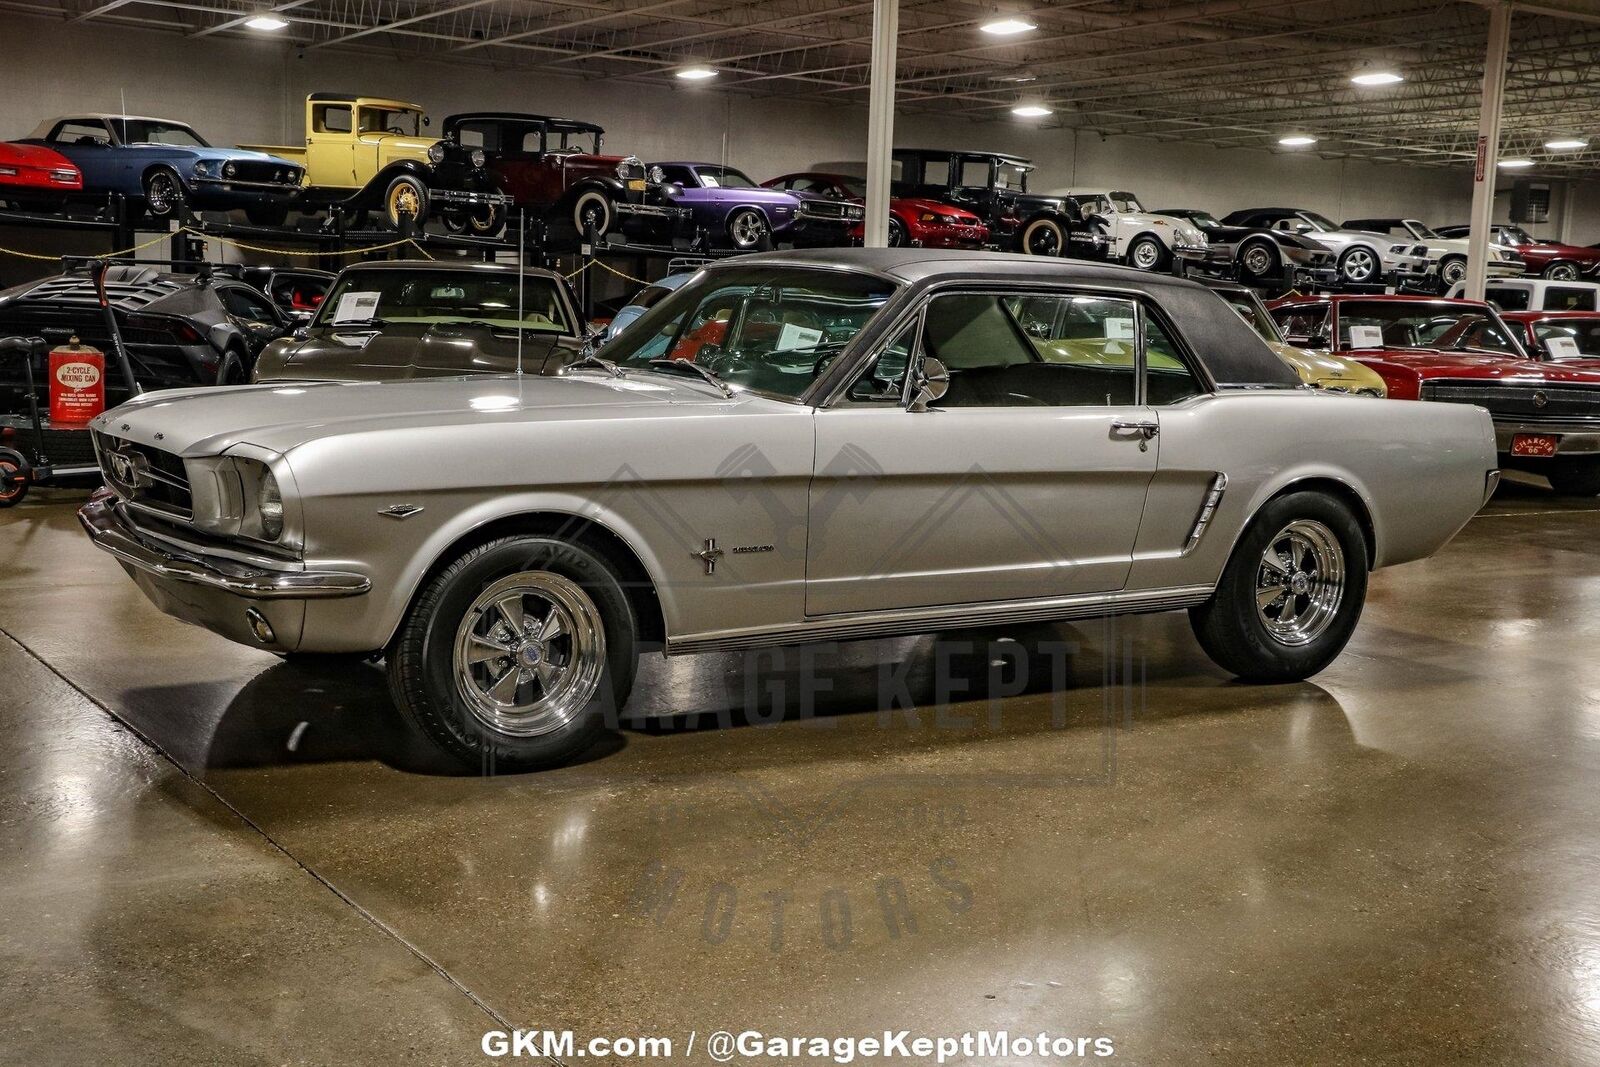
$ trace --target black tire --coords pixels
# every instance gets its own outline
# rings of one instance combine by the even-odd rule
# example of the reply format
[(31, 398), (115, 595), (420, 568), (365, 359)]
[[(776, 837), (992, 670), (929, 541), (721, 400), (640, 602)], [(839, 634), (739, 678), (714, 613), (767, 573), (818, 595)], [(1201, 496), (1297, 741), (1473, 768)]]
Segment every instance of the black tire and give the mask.
[(1025, 254), (1057, 258), (1066, 254), (1067, 246), (1067, 233), (1059, 221), (1049, 217), (1041, 217), (1033, 220), (1024, 227), (1019, 238), (1019, 250)]
[(588, 228), (592, 222), (595, 238), (602, 239), (610, 232), (614, 224), (615, 214), (611, 200), (605, 193), (595, 189), (590, 189), (581, 194), (573, 203), (573, 225), (580, 239), (587, 237)]
[(1278, 279), (1282, 274), (1281, 255), (1273, 242), (1264, 240), (1246, 241), (1240, 248), (1237, 254), (1237, 261), (1242, 275), (1253, 280)]
[(246, 217), (251, 224), (266, 227), (282, 227), (286, 221), (289, 213), (289, 208), (283, 204), (249, 205), (245, 210)]
[[(432, 577), (421, 590), (387, 651), (389, 683), (394, 700), (406, 718), (441, 749), (464, 764), (490, 772), (539, 769), (565, 763), (593, 742), (625, 703), (637, 666), (638, 626), (629, 600), (611, 566), (588, 548), (547, 536), (520, 535), (501, 538), (469, 549)], [(458, 678), (458, 650), (469, 615), (480, 621), (491, 619), (490, 609), (473, 612), (475, 602), (506, 583), (541, 582), (566, 591), (580, 590), (590, 614), (571, 616), (599, 623), (585, 633), (603, 632), (604, 657), (590, 641), (593, 693), (579, 709), (553, 722), (547, 731), (530, 736), (495, 725), (468, 700), (465, 683)], [(480, 665), (487, 673), (503, 663), (509, 673), (523, 660), (508, 656)], [(579, 660), (576, 636), (569, 637), (566, 653), (570, 665)], [(512, 701), (523, 685), (513, 679)], [(534, 640), (531, 631), (518, 631), (524, 641)], [(571, 691), (582, 698), (587, 686)], [(544, 649), (558, 658), (561, 650)]]
[(1593, 497), (1600, 494), (1600, 459), (1552, 459), (1544, 472), (1554, 491), (1563, 496)]
[[(1259, 511), (1239, 540), (1210, 601), (1190, 610), (1191, 625), (1200, 644), (1215, 663), (1242, 679), (1267, 682), (1300, 681), (1321, 671), (1341, 652), (1354, 630), (1364, 605), (1368, 573), (1366, 542), (1357, 520), (1345, 503), (1316, 491), (1297, 491), (1272, 499)], [(1306, 593), (1293, 593), (1288, 584), (1278, 585), (1281, 597), (1258, 608), (1257, 597), (1270, 592), (1279, 578), (1265, 558), (1270, 546), (1280, 562), (1285, 554), (1278, 549), (1291, 529), (1301, 529), (1316, 542), (1338, 547), (1340, 596), (1335, 606), (1319, 615), (1312, 592), (1326, 597), (1328, 587), (1309, 582)], [(1321, 625), (1297, 643), (1275, 633), (1266, 617), (1273, 612), (1288, 624), (1281, 629), (1291, 637), (1294, 624), (1304, 618)], [(1326, 557), (1317, 567), (1324, 579), (1335, 573)], [(1306, 575), (1314, 568), (1290, 567), (1295, 574)]]
[(906, 226), (897, 218), (891, 216), (888, 222), (888, 231), (887, 242), (890, 247), (904, 247), (909, 245), (909, 238)]
[(1171, 257), (1165, 246), (1154, 236), (1143, 234), (1130, 243), (1126, 257), (1127, 264), (1136, 268), (1153, 272), (1167, 269)]
[(31, 465), (23, 454), (11, 448), (0, 448), (0, 509), (8, 508), (21, 503), (28, 493), (31, 483)]
[(148, 172), (143, 180), (145, 212), (153, 219), (165, 221), (177, 217), (181, 212), (186, 199), (183, 183), (175, 171), (165, 167), (157, 167)]
[(729, 240), (733, 247), (742, 251), (750, 251), (761, 247), (769, 242), (771, 231), (767, 218), (761, 211), (753, 208), (741, 208), (731, 213), (727, 220), (726, 229)]
[(219, 386), (231, 386), (248, 384), (250, 380), (250, 370), (244, 357), (236, 351), (230, 350), (224, 353), (219, 363), (215, 384)]
[(1548, 264), (1541, 273), (1541, 277), (1548, 280), (1567, 281), (1574, 281), (1578, 279), (1581, 273), (1577, 265), (1569, 261), (1558, 261)]
[(1440, 261), (1439, 270), (1439, 277), (1443, 288), (1447, 289), (1465, 280), (1467, 272), (1467, 258), (1460, 256), (1447, 256)]
[(429, 212), (429, 199), (427, 189), (419, 179), (410, 175), (400, 175), (389, 184), (384, 195), (383, 208), (385, 217), (389, 224), (397, 230), (401, 228), (403, 219), (410, 218), (419, 231), (426, 222)]
[(1370, 284), (1383, 281), (1383, 267), (1381, 258), (1378, 253), (1365, 246), (1358, 245), (1348, 249), (1340, 255), (1337, 265), (1339, 274), (1342, 281), (1349, 284)]

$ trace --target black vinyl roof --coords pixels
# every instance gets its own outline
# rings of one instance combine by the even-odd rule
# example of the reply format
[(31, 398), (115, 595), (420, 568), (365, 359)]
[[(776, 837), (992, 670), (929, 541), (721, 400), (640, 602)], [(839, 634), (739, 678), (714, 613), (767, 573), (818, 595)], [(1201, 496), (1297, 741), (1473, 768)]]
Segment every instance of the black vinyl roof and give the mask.
[(466, 121), (486, 121), (537, 124), (564, 129), (603, 134), (605, 129), (597, 124), (583, 120), (525, 113), (499, 112), (470, 112), (450, 115), (444, 119), (444, 127), (449, 128)]

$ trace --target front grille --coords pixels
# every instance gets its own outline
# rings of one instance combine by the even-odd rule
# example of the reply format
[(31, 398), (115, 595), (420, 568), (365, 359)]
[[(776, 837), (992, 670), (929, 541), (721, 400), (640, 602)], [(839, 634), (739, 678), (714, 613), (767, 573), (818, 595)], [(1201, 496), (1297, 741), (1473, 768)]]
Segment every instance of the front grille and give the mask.
[(617, 176), (624, 181), (631, 180), (643, 180), (646, 176), (646, 169), (640, 160), (634, 157), (628, 157), (620, 162), (617, 166)]
[(812, 218), (834, 220), (857, 220), (862, 217), (862, 209), (857, 205), (831, 200), (807, 200), (800, 201), (799, 213)]
[(1600, 423), (1600, 387), (1573, 386), (1557, 384), (1537, 385), (1447, 380), (1432, 380), (1421, 383), (1420, 395), (1421, 400), (1472, 404), (1486, 408), (1495, 419), (1535, 423), (1543, 421), (1556, 422), (1589, 421)]
[(192, 500), (187, 471), (182, 459), (177, 454), (96, 431), (95, 440), (101, 469), (107, 483), (124, 498), (188, 520), (192, 518)]
[(283, 164), (263, 161), (231, 161), (224, 166), (223, 175), (225, 179), (240, 182), (294, 184), (298, 177), (294, 169)]

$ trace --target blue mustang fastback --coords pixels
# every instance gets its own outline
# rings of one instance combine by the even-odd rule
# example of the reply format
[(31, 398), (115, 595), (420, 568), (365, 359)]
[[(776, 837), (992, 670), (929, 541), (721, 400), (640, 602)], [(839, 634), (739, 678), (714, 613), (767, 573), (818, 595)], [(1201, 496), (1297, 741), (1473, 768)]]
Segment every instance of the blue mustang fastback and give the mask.
[(188, 125), (176, 121), (146, 117), (96, 114), (57, 118), (42, 123), (26, 141), (47, 146), (71, 160), (83, 172), (83, 194), (99, 197), (116, 192), (143, 204), (149, 215), (160, 220), (173, 217), (184, 204), (199, 209), (244, 209), (252, 222), (265, 225), (281, 225), (300, 187), (303, 174), (301, 166), (261, 152), (211, 146)]

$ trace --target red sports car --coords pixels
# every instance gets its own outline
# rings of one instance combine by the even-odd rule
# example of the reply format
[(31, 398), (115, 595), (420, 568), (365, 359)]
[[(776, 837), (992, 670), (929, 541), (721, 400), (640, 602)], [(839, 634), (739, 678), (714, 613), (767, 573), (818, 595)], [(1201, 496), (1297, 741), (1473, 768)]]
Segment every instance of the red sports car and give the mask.
[[(962, 208), (929, 199), (910, 197), (893, 197), (890, 202), (889, 245), (895, 246), (978, 249), (988, 244), (989, 228), (978, 216)], [(763, 183), (766, 187), (824, 196), (831, 199), (865, 203), (865, 179), (837, 174), (805, 172), (779, 176)], [(864, 226), (857, 226), (849, 235), (858, 244), (863, 237)]]
[(28, 207), (59, 208), (70, 195), (82, 192), (82, 175), (78, 168), (68, 159), (52, 150), (41, 146), (0, 142), (0, 200)]
[(1546, 476), (1557, 493), (1590, 496), (1600, 493), (1600, 360), (1555, 360), (1527, 352), (1522, 341), (1527, 328), (1507, 322), (1486, 302), (1408, 296), (1340, 294), (1320, 297), (1287, 297), (1274, 302), (1269, 309), (1292, 345), (1333, 350), (1368, 365), (1385, 379), (1389, 398), (1464, 403), (1485, 407), (1492, 416), (1501, 465)]
[[(1496, 246), (1513, 251), (1525, 261), (1527, 274), (1553, 280), (1570, 281), (1583, 276), (1591, 276), (1600, 270), (1600, 249), (1537, 239), (1518, 226), (1509, 224), (1493, 224), (1491, 228), (1491, 240)], [(1438, 236), (1455, 239), (1467, 239), (1470, 227), (1458, 224), (1434, 229)]]

